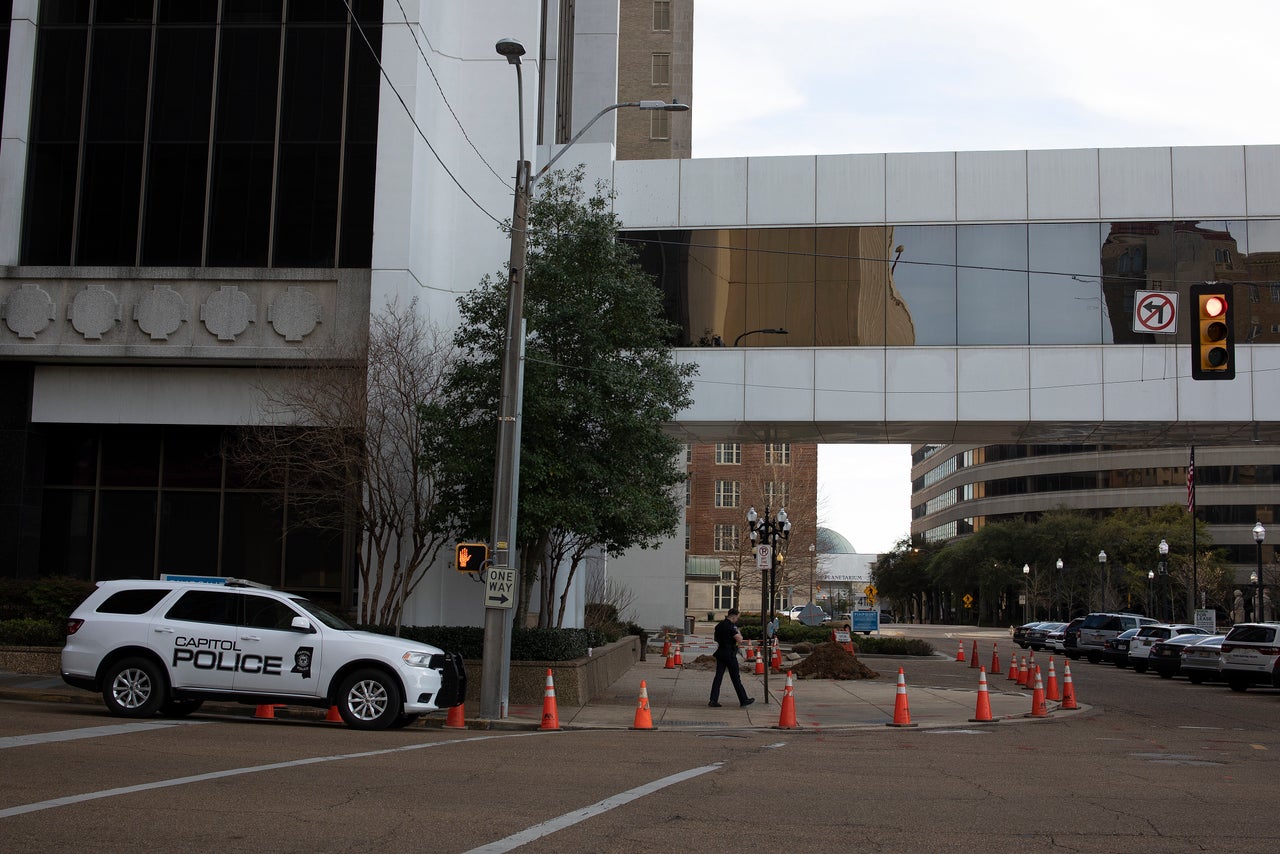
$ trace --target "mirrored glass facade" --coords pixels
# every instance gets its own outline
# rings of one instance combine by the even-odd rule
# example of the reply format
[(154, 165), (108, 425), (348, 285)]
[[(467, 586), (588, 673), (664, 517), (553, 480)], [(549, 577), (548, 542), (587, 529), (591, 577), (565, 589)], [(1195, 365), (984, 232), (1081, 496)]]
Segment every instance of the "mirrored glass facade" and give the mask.
[[(1200, 282), (1233, 282), (1236, 288), (1235, 339), (1238, 343), (1280, 343), (1280, 220), (1254, 220), (815, 227), (626, 232), (664, 294), (667, 316), (681, 327), (680, 346), (901, 346), (1095, 345), (1186, 342), (1190, 340), (1189, 287)], [(1134, 293), (1147, 290), (1179, 293), (1181, 309), (1177, 336), (1133, 331)], [(757, 330), (785, 328), (788, 334), (762, 334)]]

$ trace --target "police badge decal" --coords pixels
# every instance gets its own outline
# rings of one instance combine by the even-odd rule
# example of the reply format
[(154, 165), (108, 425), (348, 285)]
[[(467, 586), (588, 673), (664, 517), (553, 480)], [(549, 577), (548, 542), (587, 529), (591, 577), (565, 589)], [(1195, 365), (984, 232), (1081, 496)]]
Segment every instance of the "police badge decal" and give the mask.
[(311, 673), (312, 655), (313, 649), (310, 647), (301, 647), (295, 653), (295, 663), (291, 672), (300, 674), (305, 679), (310, 678)]

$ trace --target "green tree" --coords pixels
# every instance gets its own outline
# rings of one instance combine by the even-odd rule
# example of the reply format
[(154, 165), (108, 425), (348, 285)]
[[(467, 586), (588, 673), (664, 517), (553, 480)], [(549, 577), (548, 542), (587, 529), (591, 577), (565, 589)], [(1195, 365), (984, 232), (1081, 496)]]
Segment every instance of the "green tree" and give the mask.
[[(621, 224), (611, 211), (612, 193), (600, 184), (588, 199), (581, 166), (567, 174), (554, 172), (542, 178), (530, 208), (524, 311), (527, 324), (522, 412), (517, 547), (522, 572), (516, 624), (524, 624), (536, 581), (540, 581), (539, 625), (562, 625), (568, 589), (585, 556), (594, 548), (615, 555), (674, 535), (679, 517), (677, 489), (685, 477), (677, 462), (681, 444), (662, 428), (690, 401), (692, 366), (676, 364), (670, 349), (677, 328), (662, 317), (661, 293), (639, 266), (634, 249), (616, 238)], [(508, 277), (492, 275), (458, 301), (461, 320), (456, 338), (459, 356), (448, 374), (441, 401), (422, 407), (422, 416), (436, 439), (428, 453), (441, 464), (441, 486), (462, 529), (474, 536), (487, 536), (490, 526), (501, 357), (504, 342)]]

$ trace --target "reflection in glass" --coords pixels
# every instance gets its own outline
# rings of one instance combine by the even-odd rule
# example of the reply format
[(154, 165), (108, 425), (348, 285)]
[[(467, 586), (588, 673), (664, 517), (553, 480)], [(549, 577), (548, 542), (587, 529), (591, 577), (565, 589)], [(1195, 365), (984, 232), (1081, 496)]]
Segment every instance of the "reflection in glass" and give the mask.
[[(1244, 343), (1280, 343), (1280, 221), (1212, 221), (805, 227), (801, 228), (680, 230), (624, 233), (623, 238), (635, 242), (641, 263), (662, 290), (666, 316), (680, 327), (678, 346), (727, 346), (750, 330), (784, 327), (788, 335), (753, 335), (740, 343), (751, 347), (1166, 344), (1189, 341), (1193, 313), (1187, 310), (1190, 284), (1209, 281), (1236, 282), (1236, 341)], [(1181, 306), (1176, 335), (1133, 331), (1136, 291), (1176, 291)]]

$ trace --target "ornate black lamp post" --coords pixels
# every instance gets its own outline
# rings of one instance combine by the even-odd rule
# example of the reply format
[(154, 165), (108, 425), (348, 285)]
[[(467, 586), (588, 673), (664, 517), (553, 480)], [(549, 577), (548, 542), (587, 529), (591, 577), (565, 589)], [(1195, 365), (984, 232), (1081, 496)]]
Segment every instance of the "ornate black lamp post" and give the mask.
[[(762, 571), (762, 610), (763, 634), (771, 649), (774, 629), (777, 570), (780, 541), (784, 543), (789, 540), (791, 526), (784, 508), (780, 508), (775, 516), (771, 516), (771, 510), (767, 506), (763, 516), (759, 516), (752, 505), (747, 514), (750, 532), (750, 539), (757, 557), (757, 565)], [(764, 668), (764, 686), (765, 702), (769, 702), (768, 683), (769, 666)], [(767, 554), (761, 554), (767, 548)]]

